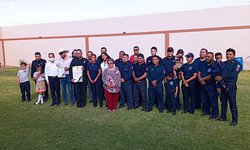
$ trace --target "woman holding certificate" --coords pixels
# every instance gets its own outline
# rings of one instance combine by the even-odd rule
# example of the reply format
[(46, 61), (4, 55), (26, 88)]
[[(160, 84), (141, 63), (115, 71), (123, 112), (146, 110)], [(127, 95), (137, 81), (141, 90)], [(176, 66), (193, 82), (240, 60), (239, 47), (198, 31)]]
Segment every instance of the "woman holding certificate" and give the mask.
[(92, 54), (91, 59), (87, 66), (87, 75), (89, 80), (90, 86), (90, 91), (92, 96), (93, 104), (94, 107), (97, 107), (98, 103), (98, 99), (100, 107), (103, 107), (103, 100), (101, 92), (101, 85), (102, 87), (101, 78), (101, 68), (100, 64), (96, 61), (96, 55), (94, 54)]
[(82, 51), (81, 49), (77, 49), (76, 52), (76, 58), (73, 59), (70, 65), (70, 69), (69, 70), (71, 82), (74, 84), (75, 96), (75, 97), (77, 101), (77, 107), (80, 108), (84, 108), (86, 105), (86, 100), (87, 82), (87, 72), (86, 74), (88, 60), (87, 59), (82, 57)]
[(116, 67), (114, 67), (114, 61), (113, 59), (109, 59), (107, 60), (108, 66), (108, 68), (103, 71), (102, 77), (104, 89), (105, 90), (105, 94), (107, 102), (108, 111), (116, 111), (117, 103), (118, 103), (118, 99), (120, 91), (121, 83), (121, 76), (118, 68)]

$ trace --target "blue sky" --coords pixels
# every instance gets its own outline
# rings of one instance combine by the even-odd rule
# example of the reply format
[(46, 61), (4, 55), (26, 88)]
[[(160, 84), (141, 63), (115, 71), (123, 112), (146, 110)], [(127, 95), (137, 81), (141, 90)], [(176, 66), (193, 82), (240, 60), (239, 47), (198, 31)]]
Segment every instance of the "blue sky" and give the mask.
[(220, 7), (227, 7), (239, 5), (250, 5), (250, 0), (0, 0), (0, 26), (41, 23), (54, 22), (77, 20), (99, 19), (106, 18), (140, 15), (161, 13), (179, 11), (198, 9)]

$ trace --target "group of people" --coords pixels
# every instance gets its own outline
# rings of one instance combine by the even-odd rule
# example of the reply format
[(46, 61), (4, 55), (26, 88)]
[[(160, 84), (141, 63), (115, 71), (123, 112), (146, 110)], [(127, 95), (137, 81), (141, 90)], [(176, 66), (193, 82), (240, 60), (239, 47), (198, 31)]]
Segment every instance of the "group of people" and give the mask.
[[(226, 50), (226, 61), (222, 62), (222, 53), (213, 53), (204, 48), (200, 49), (200, 56), (194, 60), (194, 54), (190, 52), (185, 55), (186, 59), (186, 63), (184, 63), (184, 51), (180, 48), (174, 57), (174, 50), (171, 46), (167, 50), (167, 56), (163, 58), (157, 55), (157, 47), (151, 47), (151, 55), (147, 58), (141, 53), (139, 47), (134, 46), (134, 55), (130, 56), (123, 51), (119, 51), (119, 58), (115, 60), (109, 56), (105, 47), (101, 47), (101, 54), (98, 56), (91, 51), (87, 51), (87, 58), (82, 57), (82, 49), (76, 49), (72, 51), (72, 56), (68, 56), (69, 50), (60, 49), (59, 54), (60, 56), (57, 60), (54, 53), (48, 53), (48, 62), (41, 58), (40, 52), (35, 52), (35, 59), (30, 66), (24, 62), (20, 62), (21, 68), (18, 72), (18, 78), (17, 83), (20, 87), (22, 95), (22, 101), (31, 101), (30, 93), (29, 70), (31, 70), (31, 77), (35, 82), (35, 90), (38, 94), (38, 101), (34, 104), (43, 104), (43, 102), (48, 100), (48, 87), (50, 87), (52, 102), (51, 106), (60, 105), (61, 101), (61, 93), (60, 89), (62, 89), (63, 101), (63, 106), (67, 106), (70, 99), (70, 106), (73, 107), (76, 101), (77, 108), (84, 108), (86, 105), (87, 89), (89, 90), (90, 100), (94, 107), (98, 106), (103, 107), (105, 99), (108, 111), (116, 111), (117, 107), (122, 108), (126, 106), (128, 110), (136, 109), (142, 106), (142, 111), (150, 112), (156, 106), (161, 114), (166, 109), (168, 113), (176, 114), (176, 112), (181, 110), (180, 95), (180, 90), (182, 90), (183, 98), (183, 113), (187, 113), (194, 114), (195, 110), (201, 108), (202, 112), (202, 116), (209, 116), (210, 120), (227, 121), (227, 105), (229, 101), (232, 118), (230, 125), (235, 126), (238, 122), (238, 112), (236, 102), (237, 81), (239, 72), (242, 70), (242, 66), (235, 58), (235, 50), (231, 48)], [(219, 116), (218, 100), (219, 96), (221, 103), (221, 111)]]

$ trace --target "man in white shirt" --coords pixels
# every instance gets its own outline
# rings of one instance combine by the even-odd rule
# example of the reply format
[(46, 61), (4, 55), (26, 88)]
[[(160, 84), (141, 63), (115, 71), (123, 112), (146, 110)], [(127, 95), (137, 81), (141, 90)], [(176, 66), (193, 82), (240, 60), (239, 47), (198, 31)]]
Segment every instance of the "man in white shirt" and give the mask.
[(70, 64), (72, 60), (72, 58), (68, 57), (67, 54), (69, 51), (70, 50), (66, 50), (60, 49), (59, 52), (60, 58), (58, 60), (59, 70), (58, 77), (59, 77), (62, 90), (63, 98), (64, 102), (64, 106), (68, 105), (67, 94), (67, 86), (70, 96), (70, 107), (73, 107), (74, 105), (74, 95), (72, 85), (69, 74), (69, 70)]
[(58, 71), (59, 67), (57, 62), (55, 61), (55, 57), (54, 53), (50, 53), (48, 54), (49, 60), (45, 66), (45, 78), (47, 83), (50, 87), (50, 89), (52, 97), (52, 102), (51, 106), (58, 105), (60, 105), (60, 81), (58, 77)]

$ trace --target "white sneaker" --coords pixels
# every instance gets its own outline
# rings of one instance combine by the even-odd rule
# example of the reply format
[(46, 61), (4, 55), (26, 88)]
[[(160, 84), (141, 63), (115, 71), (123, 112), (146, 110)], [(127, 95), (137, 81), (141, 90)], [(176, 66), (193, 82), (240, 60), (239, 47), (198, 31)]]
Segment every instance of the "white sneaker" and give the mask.
[(40, 101), (39, 100), (34, 104), (38, 105)]

